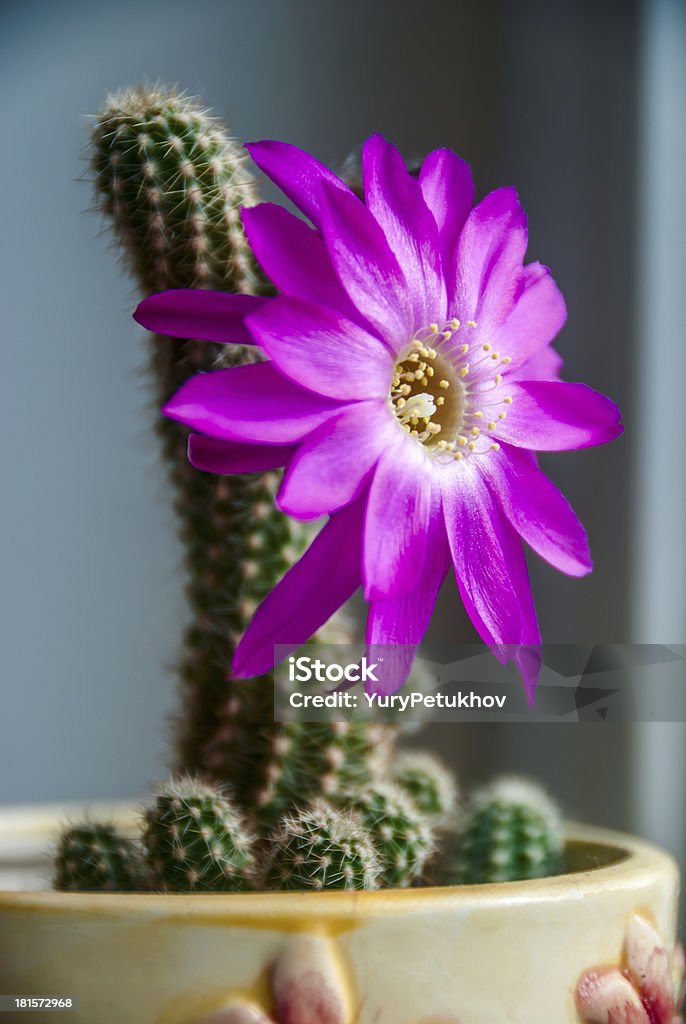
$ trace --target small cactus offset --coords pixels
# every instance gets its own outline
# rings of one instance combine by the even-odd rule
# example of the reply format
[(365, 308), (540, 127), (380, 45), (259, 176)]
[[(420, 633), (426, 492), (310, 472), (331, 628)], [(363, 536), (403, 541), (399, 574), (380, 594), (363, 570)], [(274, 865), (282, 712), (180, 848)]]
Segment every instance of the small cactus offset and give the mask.
[(85, 822), (66, 829), (60, 837), (55, 857), (53, 885), (55, 889), (66, 891), (105, 892), (117, 892), (136, 891), (143, 887), (143, 874), (141, 857), (134, 843), (119, 834), (113, 825)]
[(286, 817), (270, 841), (271, 849), (264, 874), (265, 888), (283, 890), (317, 890), (328, 889), (361, 890), (378, 888), (381, 883), (381, 868), (380, 859), (371, 837), (357, 815), (349, 811), (338, 810), (320, 801), (306, 809)]
[(561, 870), (562, 838), (559, 811), (541, 788), (533, 782), (512, 777), (503, 777), (475, 793), (465, 813), (459, 836), (457, 856), (451, 881), (464, 884), (511, 881), (549, 876)]
[(183, 779), (161, 787), (153, 806), (146, 811), (143, 841), (151, 886), (157, 890), (179, 892), (208, 891), (242, 891), (254, 888), (255, 861), (253, 851), (253, 840), (240, 815), (219, 790), (189, 779)]
[(434, 832), (428, 820), (418, 810), (411, 800), (399, 787), (384, 782), (371, 785), (360, 792), (351, 794), (348, 802), (359, 815), (370, 835), (379, 854), (381, 865), (381, 885), (391, 887), (408, 887), (419, 880), (428, 860), (435, 850)]
[(454, 776), (442, 763), (439, 759), (427, 752), (419, 751), (408, 751), (395, 758), (391, 773), (393, 782), (409, 796), (419, 811), (427, 817), (436, 827), (445, 826), (452, 820), (456, 812), (457, 800), (457, 788)]

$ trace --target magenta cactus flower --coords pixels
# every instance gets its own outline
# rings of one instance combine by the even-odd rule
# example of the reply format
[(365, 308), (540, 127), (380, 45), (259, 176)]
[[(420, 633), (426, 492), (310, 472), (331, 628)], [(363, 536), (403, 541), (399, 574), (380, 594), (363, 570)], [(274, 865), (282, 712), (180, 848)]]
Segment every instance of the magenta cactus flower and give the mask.
[(616, 405), (584, 384), (559, 380), (560, 358), (550, 345), (566, 319), (565, 303), (547, 268), (536, 262), (525, 265), (527, 220), (512, 187), (498, 188), (473, 207), (474, 187), (468, 166), (448, 149), (429, 153), (417, 178), (409, 174), (399, 152), (377, 134), (363, 148), (364, 202), (327, 168), (294, 146), (266, 141), (248, 147), (255, 162), (290, 198), (314, 226), (269, 202), (242, 211), (253, 252), (280, 294), (270, 299), (181, 289), (154, 296), (140, 304), (135, 318), (157, 333), (258, 346), (268, 358), (262, 363), (195, 376), (167, 404), (165, 413), (193, 429), (188, 453), (195, 467), (218, 474), (286, 468), (277, 503), (283, 511), (302, 520), (330, 517), (310, 548), (260, 605), (235, 654), (234, 671), (239, 676), (259, 676), (274, 665), (274, 644), (292, 650), (304, 643), (361, 584), (368, 604), (367, 642), (399, 645), (397, 686), (402, 682), (432, 614), (437, 593), (452, 563), (462, 601), (480, 636), (502, 662), (515, 658), (532, 701), (540, 665), (540, 635), (521, 541), (563, 573), (580, 577), (592, 569), (586, 533), (568, 503), (537, 465), (535, 452), (584, 448), (613, 440), (622, 430)]

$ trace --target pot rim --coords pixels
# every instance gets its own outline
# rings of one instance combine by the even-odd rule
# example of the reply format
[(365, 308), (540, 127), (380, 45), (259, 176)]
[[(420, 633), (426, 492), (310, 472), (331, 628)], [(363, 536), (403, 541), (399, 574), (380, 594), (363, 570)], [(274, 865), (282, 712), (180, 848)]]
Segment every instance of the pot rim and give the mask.
[[(89, 913), (118, 916), (134, 914), (204, 918), (270, 919), (303, 915), (303, 900), (309, 901), (310, 911), (318, 917), (347, 917), (371, 914), (423, 912), (436, 905), (449, 903), (467, 909), (472, 905), (575, 901), (598, 893), (626, 888), (647, 889), (666, 873), (678, 874), (675, 861), (667, 852), (644, 840), (614, 830), (568, 822), (564, 828), (567, 855), (578, 865), (565, 873), (540, 879), (472, 885), (350, 891), (226, 893), (74, 893), (36, 890), (0, 890), (0, 911), (44, 910), (62, 914)], [(5, 854), (16, 864), (22, 839), (46, 850), (66, 818), (83, 810), (83, 805), (66, 807), (0, 808), (0, 868)], [(91, 804), (92, 817), (104, 810), (108, 819), (121, 825), (131, 825), (134, 805), (120, 800), (100, 807)]]

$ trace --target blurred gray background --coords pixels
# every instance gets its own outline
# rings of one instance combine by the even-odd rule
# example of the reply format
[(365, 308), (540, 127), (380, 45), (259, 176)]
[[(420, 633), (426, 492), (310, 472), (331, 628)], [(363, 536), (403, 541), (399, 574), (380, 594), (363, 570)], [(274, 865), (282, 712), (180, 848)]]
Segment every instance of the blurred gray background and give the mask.
[[(1, 601), (0, 803), (137, 795), (165, 770), (167, 716), (175, 702), (170, 666), (184, 617), (179, 560), (167, 487), (158, 462), (142, 365), (144, 342), (130, 316), (137, 294), (117, 265), (83, 180), (84, 115), (97, 110), (108, 90), (143, 80), (177, 81), (224, 115), (240, 138), (285, 138), (336, 164), (372, 130), (381, 130), (411, 156), (448, 144), (471, 162), (480, 194), (499, 184), (517, 183), (531, 222), (530, 256), (551, 265), (567, 299), (571, 317), (559, 343), (569, 379), (581, 379), (616, 398), (625, 413), (626, 435), (611, 447), (544, 460), (589, 529), (597, 566), (594, 576), (577, 582), (531, 564), (544, 637), (552, 642), (684, 642), (686, 618), (685, 577), (686, 443), (683, 384), (685, 198), (686, 6), (677, 0), (517, 2), (361, 0), (144, 0), (101, 3), (84, 0), (5, 0), (0, 11), (0, 85), (3, 319)], [(504, 769), (536, 772), (561, 797), (569, 815), (644, 832), (682, 856), (686, 839), (686, 730), (682, 724), (623, 727), (601, 725), (434, 727), (422, 738), (453, 759), (466, 783)], [(453, 593), (445, 596), (430, 635), (449, 641), (458, 629)]]

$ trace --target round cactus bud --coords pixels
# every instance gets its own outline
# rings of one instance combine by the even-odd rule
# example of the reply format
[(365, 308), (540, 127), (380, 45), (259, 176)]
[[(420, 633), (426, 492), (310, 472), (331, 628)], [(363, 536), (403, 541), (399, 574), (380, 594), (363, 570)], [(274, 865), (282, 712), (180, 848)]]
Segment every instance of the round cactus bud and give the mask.
[(407, 795), (397, 786), (383, 782), (373, 784), (351, 796), (352, 808), (358, 812), (373, 841), (381, 859), (381, 885), (392, 887), (406, 887), (417, 881), (423, 873), (427, 861), (435, 849), (434, 834), (428, 820), (419, 811)]
[(271, 840), (271, 849), (265, 872), (266, 888), (284, 890), (311, 890), (334, 889), (357, 890), (378, 888), (380, 881), (380, 861), (373, 842), (358, 816), (349, 811), (339, 811), (322, 802), (318, 802), (308, 808), (285, 818)]
[(516, 778), (505, 777), (474, 793), (461, 824), (453, 881), (468, 884), (521, 880), (548, 876), (560, 871), (562, 848), (560, 811), (540, 787), (534, 783)]
[(167, 785), (159, 790), (155, 803), (145, 814), (144, 843), (152, 887), (160, 890), (181, 892), (202, 891), (241, 891), (253, 888), (254, 868), (253, 841), (240, 816), (220, 790), (189, 780), (181, 780)]
[(132, 842), (120, 835), (112, 825), (86, 822), (66, 829), (59, 839), (54, 863), (55, 871), (53, 882), (54, 888), (62, 891), (113, 892), (133, 891), (141, 888), (142, 875), (140, 855)]
[(392, 770), (392, 781), (411, 798), (418, 810), (437, 826), (445, 825), (455, 816), (457, 801), (457, 788), (454, 776), (442, 763), (439, 759), (426, 752), (418, 751), (407, 751), (395, 759)]

